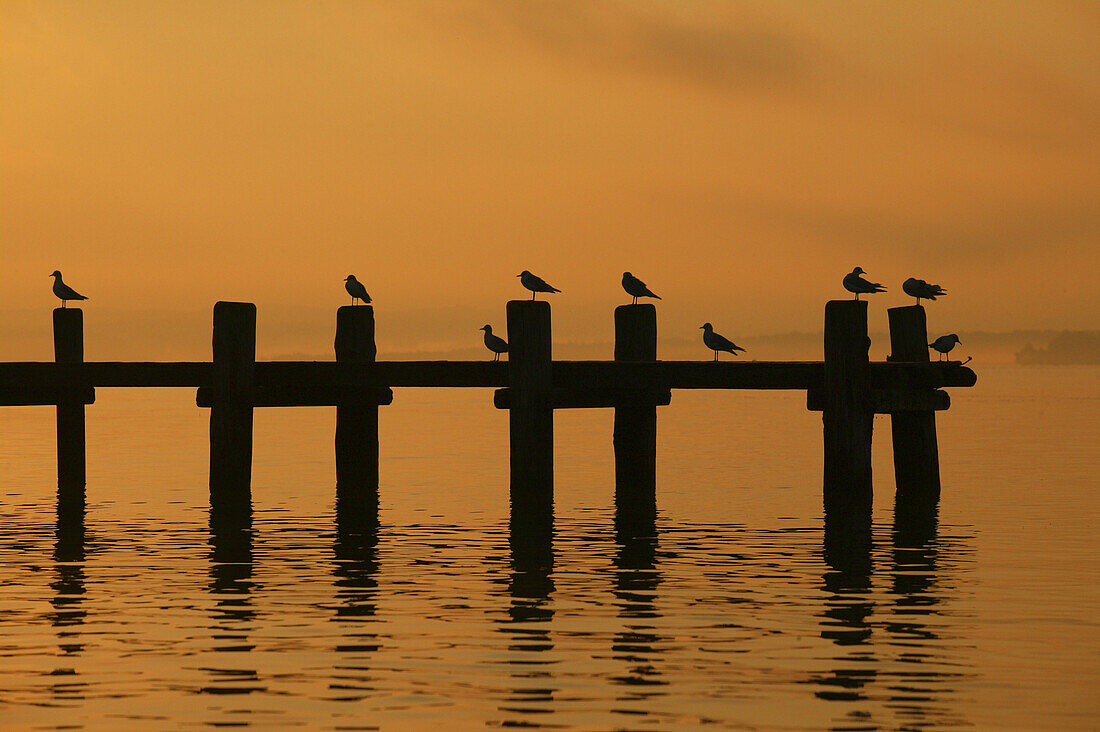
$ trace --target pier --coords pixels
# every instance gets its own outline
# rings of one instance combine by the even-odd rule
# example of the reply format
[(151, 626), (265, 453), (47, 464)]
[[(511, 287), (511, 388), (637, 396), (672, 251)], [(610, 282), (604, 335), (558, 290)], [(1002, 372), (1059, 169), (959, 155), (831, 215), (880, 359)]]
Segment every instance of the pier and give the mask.
[(825, 307), (823, 360), (814, 362), (712, 361), (661, 361), (657, 359), (657, 312), (651, 303), (616, 307), (614, 360), (603, 361), (553, 360), (550, 303), (524, 300), (507, 303), (508, 361), (378, 361), (373, 306), (342, 306), (337, 312), (333, 362), (256, 361), (256, 305), (219, 301), (213, 311), (212, 358), (210, 362), (86, 362), (83, 358), (83, 311), (73, 307), (53, 311), (55, 362), (0, 363), (0, 406), (55, 405), (57, 412), (58, 490), (65, 502), (83, 505), (86, 476), (84, 407), (94, 403), (96, 387), (196, 387), (196, 406), (210, 409), (210, 503), (215, 511), (250, 507), (253, 409), (266, 407), (335, 406), (336, 493), (341, 504), (377, 507), (379, 490), (378, 409), (393, 402), (395, 387), (495, 388), (493, 406), (509, 410), (510, 480), (513, 521), (552, 513), (554, 478), (553, 442), (555, 409), (614, 408), (615, 495), (617, 511), (651, 517), (656, 509), (656, 456), (658, 408), (669, 404), (675, 389), (805, 390), (808, 410), (823, 412), (823, 501), (827, 516), (869, 522), (872, 497), (871, 452), (873, 415), (891, 414), (898, 511), (919, 511), (936, 505), (941, 490), (934, 414), (951, 406), (945, 387), (973, 387), (976, 373), (957, 362), (930, 362), (925, 313), (920, 304), (889, 309), (891, 353), (886, 362), (870, 362), (866, 300), (830, 301)]

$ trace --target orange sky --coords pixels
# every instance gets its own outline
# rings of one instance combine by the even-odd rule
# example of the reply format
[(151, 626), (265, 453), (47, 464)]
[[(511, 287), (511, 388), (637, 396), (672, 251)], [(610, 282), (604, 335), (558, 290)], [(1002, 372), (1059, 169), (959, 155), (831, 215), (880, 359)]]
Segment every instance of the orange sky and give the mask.
[(661, 295), (662, 335), (695, 337), (703, 319), (735, 339), (773, 332), (818, 330), (825, 299), (844, 296), (839, 278), (857, 264), (893, 291), (877, 298), (872, 329), (885, 329), (884, 307), (905, 303), (899, 283), (910, 274), (945, 284), (951, 295), (932, 310), (933, 330), (957, 331), (1100, 327), (1096, 282), (1100, 260), (1100, 8), (1089, 2), (890, 3), (632, 2), (59, 2), (6, 0), (0, 8), (0, 360), (49, 357), (50, 272), (58, 267), (87, 296), (88, 357), (209, 357), (209, 312), (215, 299), (249, 299), (260, 306), (261, 343), (279, 351), (328, 352), (345, 274), (356, 273), (377, 301), (380, 343), (407, 350), (477, 343), (485, 321), (503, 329), (503, 301), (524, 295), (513, 275), (529, 268), (566, 292), (554, 298), (555, 337), (562, 342), (611, 339), (611, 308), (624, 300), (618, 277), (629, 268)]

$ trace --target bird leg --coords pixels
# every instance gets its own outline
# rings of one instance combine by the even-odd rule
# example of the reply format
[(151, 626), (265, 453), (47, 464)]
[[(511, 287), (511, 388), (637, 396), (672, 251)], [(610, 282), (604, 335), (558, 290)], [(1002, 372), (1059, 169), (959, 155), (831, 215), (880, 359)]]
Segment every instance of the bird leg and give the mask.
[(533, 300), (534, 302), (536, 293), (533, 290), (532, 293), (532, 302)]

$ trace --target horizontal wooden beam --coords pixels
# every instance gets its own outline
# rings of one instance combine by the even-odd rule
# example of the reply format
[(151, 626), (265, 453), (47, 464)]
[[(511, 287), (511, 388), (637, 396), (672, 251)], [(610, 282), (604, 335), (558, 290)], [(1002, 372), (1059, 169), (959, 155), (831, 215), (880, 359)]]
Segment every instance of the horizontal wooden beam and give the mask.
[(824, 366), (819, 362), (748, 362), (676, 361), (639, 362), (589, 361), (555, 361), (551, 367), (554, 387), (565, 388), (604, 389), (611, 388), (656, 390), (667, 389), (805, 389), (821, 382)]
[(271, 362), (256, 363), (257, 384), (276, 385), (323, 386), (347, 385), (389, 387), (502, 387), (508, 385), (508, 363), (503, 361), (382, 361), (367, 363), (337, 362)]
[[(943, 390), (892, 388), (872, 388), (867, 400), (869, 400), (868, 410), (877, 414), (889, 414), (903, 412), (943, 411), (950, 407), (950, 395)], [(815, 388), (807, 391), (807, 408), (811, 411), (823, 411), (827, 399), (824, 390)]]
[[(556, 389), (640, 389), (657, 391), (665, 389), (810, 389), (823, 386), (823, 362), (695, 361), (622, 362), (606, 361), (554, 361), (551, 375)], [(273, 361), (256, 363), (256, 383), (261, 386), (330, 387), (345, 386), (376, 387), (508, 387), (508, 362), (476, 361), (423, 361), (358, 363)], [(90, 362), (75, 364), (44, 362), (0, 363), (0, 385), (12, 388), (54, 388), (59, 384), (100, 387), (210, 387), (213, 371), (210, 362)], [(870, 363), (871, 386), (913, 389), (974, 385), (977, 375), (970, 369), (955, 363), (891, 363)]]
[(884, 388), (888, 387), (908, 389), (954, 387), (971, 387), (975, 385), (977, 377), (973, 370), (956, 362), (874, 362), (869, 365), (871, 386)]
[[(640, 405), (667, 406), (671, 400), (671, 390), (646, 390), (609, 388), (601, 389), (567, 389), (555, 388), (550, 391), (546, 405), (554, 409), (587, 408), (611, 408), (623, 406)], [(499, 409), (511, 409), (511, 389), (503, 388), (494, 391), (494, 406)]]
[[(287, 386), (260, 386), (256, 388), (252, 402), (253, 407), (347, 406), (364, 405), (390, 405), (393, 400), (393, 390), (385, 387), (297, 386)], [(213, 388), (209, 387), (199, 387), (196, 396), (196, 406), (210, 409), (214, 400)]]
[(41, 386), (25, 387), (14, 385), (0, 386), (0, 406), (42, 406), (62, 404), (93, 404), (95, 400), (95, 388), (77, 386), (61, 387)]
[(208, 362), (90, 362), (79, 363), (22, 362), (18, 363), (0, 363), (0, 384), (33, 387), (51, 387), (58, 383), (108, 387), (183, 387), (209, 385), (212, 379), (212, 364)]

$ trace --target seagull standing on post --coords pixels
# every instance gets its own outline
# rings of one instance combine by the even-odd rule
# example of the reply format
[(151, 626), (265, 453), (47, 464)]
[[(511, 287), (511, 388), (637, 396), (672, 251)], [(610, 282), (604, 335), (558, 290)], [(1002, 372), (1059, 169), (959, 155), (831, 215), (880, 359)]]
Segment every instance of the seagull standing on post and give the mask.
[(946, 356), (953, 349), (956, 344), (962, 344), (957, 334), (948, 334), (940, 337), (928, 345), (936, 351), (942, 356)]
[(60, 270), (55, 270), (50, 276), (54, 278), (54, 283), (52, 289), (53, 293), (62, 301), (62, 308), (66, 307), (66, 301), (71, 300), (81, 301), (89, 299), (78, 293), (63, 282)]
[(657, 299), (662, 299), (650, 290), (649, 290), (645, 283), (628, 272), (624, 272), (622, 278), (622, 286), (627, 293), (633, 297), (632, 304), (636, 304), (639, 297), (651, 297)]
[(348, 275), (345, 280), (345, 290), (351, 295), (353, 306), (358, 299), (364, 303), (370, 303), (371, 299), (363, 284), (358, 281), (354, 275)]
[(927, 283), (926, 281), (911, 277), (903, 282), (902, 288), (905, 293), (916, 298), (916, 304), (920, 304), (921, 299), (935, 300), (939, 296), (945, 295), (946, 291), (941, 286)]
[(708, 322), (699, 327), (704, 331), (702, 336), (704, 344), (714, 352), (714, 360), (718, 363), (720, 351), (728, 352), (735, 355), (737, 351), (746, 351), (721, 335), (714, 332), (712, 324)]
[(846, 275), (843, 279), (843, 286), (850, 292), (855, 293), (855, 299), (859, 300), (859, 294), (866, 294), (886, 292), (886, 289), (880, 283), (872, 283), (859, 275), (865, 274), (861, 267), (855, 267), (852, 272)]
[(532, 300), (535, 300), (535, 294), (540, 292), (549, 293), (558, 293), (562, 291), (550, 285), (540, 278), (525, 270), (516, 276), (519, 277), (523, 286), (532, 292)]
[(493, 361), (498, 361), (501, 354), (508, 352), (508, 343), (503, 339), (493, 334), (491, 326), (486, 323), (480, 330), (484, 331), (484, 343), (487, 348), (496, 355)]

